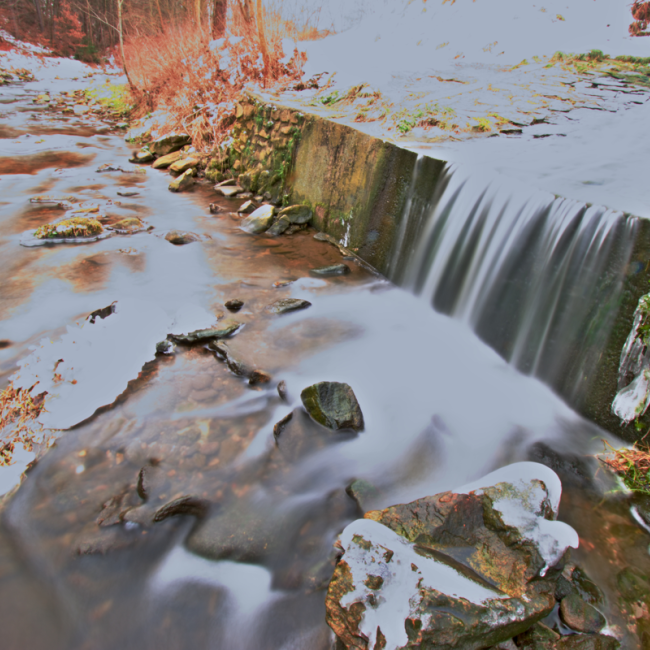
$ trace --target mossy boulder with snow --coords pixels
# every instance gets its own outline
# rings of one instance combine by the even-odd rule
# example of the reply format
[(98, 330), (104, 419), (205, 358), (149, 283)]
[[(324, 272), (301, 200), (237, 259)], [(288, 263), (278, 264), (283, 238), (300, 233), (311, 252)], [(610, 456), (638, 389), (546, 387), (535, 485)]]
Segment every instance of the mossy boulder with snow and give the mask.
[(38, 239), (60, 239), (93, 237), (102, 234), (104, 230), (100, 222), (94, 219), (82, 217), (74, 217), (65, 220), (41, 226), (34, 231), (34, 237)]
[(555, 590), (567, 547), (578, 547), (578, 536), (570, 526), (556, 520), (562, 484), (552, 470), (534, 463), (519, 463), (500, 470), (469, 486), (371, 513), (347, 526), (338, 540), (344, 554), (336, 568), (326, 599), (327, 620), (343, 648), (433, 648), (477, 650), (502, 643), (531, 628), (555, 608)]

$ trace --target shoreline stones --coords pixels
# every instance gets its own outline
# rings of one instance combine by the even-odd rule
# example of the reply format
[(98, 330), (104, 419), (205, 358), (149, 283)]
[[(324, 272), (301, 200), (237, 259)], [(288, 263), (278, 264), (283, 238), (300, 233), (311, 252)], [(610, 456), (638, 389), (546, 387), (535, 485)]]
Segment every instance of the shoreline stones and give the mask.
[(175, 162), (181, 158), (182, 154), (180, 151), (178, 151), (162, 156), (155, 160), (151, 167), (154, 169), (165, 169)]
[(171, 135), (164, 136), (151, 143), (149, 147), (150, 151), (155, 155), (161, 157), (179, 150), (191, 143), (191, 137), (186, 134), (169, 134)]
[(268, 229), (272, 222), (275, 212), (275, 208), (270, 205), (264, 205), (258, 208), (241, 222), (241, 229), (251, 234), (260, 234)]
[(291, 224), (306, 224), (311, 221), (313, 214), (311, 208), (306, 205), (293, 205), (282, 209), (278, 214), (279, 218), (286, 217)]
[(146, 150), (144, 150), (135, 153), (129, 160), (129, 162), (139, 164), (143, 164), (148, 163), (153, 161), (155, 157), (151, 152)]
[(225, 319), (219, 327), (196, 330), (187, 334), (170, 335), (170, 339), (178, 343), (191, 344), (216, 339), (225, 338), (235, 333), (243, 325), (241, 322), (229, 319)]
[(271, 304), (266, 309), (272, 313), (277, 314), (282, 314), (294, 311), (305, 309), (311, 306), (311, 304), (308, 300), (288, 298), (286, 299), (282, 299)]
[(169, 168), (170, 172), (182, 174), (191, 169), (196, 168), (199, 164), (199, 159), (195, 157), (189, 157), (187, 158), (180, 158), (171, 164)]
[(313, 269), (309, 272), (312, 276), (321, 277), (331, 277), (342, 276), (350, 273), (350, 268), (346, 265), (341, 263), (329, 266)]
[(238, 299), (232, 299), (225, 302), (224, 305), (229, 311), (233, 312), (237, 312), (244, 306), (244, 302)]
[(301, 394), (301, 399), (306, 410), (313, 419), (320, 424), (332, 430), (349, 429), (360, 432), (364, 427), (363, 415), (354, 392), (348, 384), (336, 382), (319, 382), (304, 389)]
[[(346, 527), (336, 544), (344, 551), (330, 583), (326, 600), (327, 621), (338, 638), (338, 647), (347, 649), (404, 648), (435, 648), (475, 650), (512, 643), (513, 637), (526, 634), (555, 639), (555, 633), (542, 626), (534, 627), (556, 607), (555, 590), (568, 547), (577, 547), (579, 537), (569, 526), (556, 520), (562, 484), (551, 469), (534, 463), (516, 463), (463, 488), (369, 513)], [(588, 640), (587, 635), (574, 635), (563, 639)], [(568, 644), (547, 647), (579, 648)], [(544, 648), (544, 644), (519, 647)]]
[(170, 182), (168, 189), (173, 192), (179, 192), (184, 191), (188, 189), (194, 185), (194, 174), (195, 172), (193, 168), (186, 171), (177, 178)]

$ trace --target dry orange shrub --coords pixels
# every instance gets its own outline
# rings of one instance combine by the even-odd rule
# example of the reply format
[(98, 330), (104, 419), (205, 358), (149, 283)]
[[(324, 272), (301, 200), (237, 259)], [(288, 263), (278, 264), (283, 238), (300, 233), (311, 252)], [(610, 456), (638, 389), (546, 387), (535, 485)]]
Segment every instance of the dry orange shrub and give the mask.
[(134, 87), (133, 91), (137, 105), (135, 116), (140, 117), (162, 109), (168, 118), (162, 130), (170, 131), (181, 130), (189, 134), (197, 148), (206, 149), (220, 143), (233, 121), (236, 101), (245, 88), (286, 86), (300, 79), (305, 56), (298, 52), (283, 52), (282, 40), (288, 38), (298, 40), (301, 35), (314, 38), (326, 35), (307, 24), (285, 19), (280, 11), (271, 7), (264, 12), (264, 27), (269, 57), (269, 70), (265, 69), (256, 25), (245, 21), (237, 9), (229, 11), (227, 37), (218, 41), (212, 40), (209, 31), (189, 21), (160, 35), (131, 38), (125, 43), (125, 58)]
[(11, 464), (13, 452), (16, 444), (22, 444), (27, 451), (32, 451), (34, 446), (43, 444), (47, 442), (41, 425), (35, 421), (43, 409), (44, 393), (33, 397), (32, 392), (34, 386), (28, 389), (15, 388), (11, 382), (0, 394), (0, 466)]

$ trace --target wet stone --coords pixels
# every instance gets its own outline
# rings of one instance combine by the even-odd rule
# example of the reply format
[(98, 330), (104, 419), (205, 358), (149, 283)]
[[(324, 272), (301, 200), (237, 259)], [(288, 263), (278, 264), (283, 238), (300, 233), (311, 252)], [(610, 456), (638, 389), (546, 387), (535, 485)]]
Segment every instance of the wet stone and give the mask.
[(334, 265), (313, 269), (310, 272), (311, 275), (319, 277), (332, 277), (345, 275), (351, 272), (348, 266), (344, 264), (336, 264)]
[(576, 634), (578, 635), (565, 636), (560, 639), (554, 647), (554, 650), (616, 650), (621, 647), (619, 641), (613, 637), (602, 635), (591, 635)]
[(142, 164), (152, 162), (154, 159), (154, 155), (148, 151), (144, 150), (134, 154), (128, 161), (132, 163)]
[(275, 314), (282, 314), (293, 311), (305, 309), (311, 306), (311, 302), (301, 299), (286, 298), (278, 301), (268, 306), (267, 310)]
[(118, 191), (117, 194), (119, 196), (128, 198), (131, 197), (138, 196), (140, 193), (136, 191)]
[(242, 188), (233, 184), (232, 186), (219, 186), (215, 188), (220, 194), (226, 197), (233, 197), (239, 193), (242, 192)]
[(249, 385), (254, 386), (269, 383), (272, 378), (270, 374), (258, 369), (253, 369), (248, 375), (249, 381)]
[(165, 237), (167, 241), (175, 245), (182, 245), (189, 244), (195, 242), (200, 241), (200, 237), (194, 233), (182, 231), (178, 231), (174, 230), (169, 232)]
[(177, 151), (160, 157), (156, 159), (152, 166), (155, 169), (165, 169), (175, 162), (180, 159), (182, 155), (181, 152)]
[(246, 202), (241, 205), (237, 212), (241, 214), (246, 214), (254, 212), (257, 208), (257, 207), (253, 201), (249, 200), (246, 201)]
[(208, 349), (212, 350), (220, 360), (224, 361), (233, 374), (240, 376), (247, 376), (250, 371), (247, 365), (235, 357), (227, 343), (223, 341), (214, 341), (208, 344)]
[(356, 479), (345, 489), (348, 496), (354, 500), (362, 511), (364, 512), (368, 510), (367, 504), (379, 496), (379, 490), (371, 483), (362, 479)]
[(189, 344), (203, 342), (207, 342), (214, 339), (226, 338), (236, 332), (242, 325), (242, 323), (231, 319), (226, 319), (217, 327), (198, 330), (186, 334), (176, 335), (171, 335), (172, 339), (179, 343)]
[(194, 185), (194, 169), (189, 169), (183, 173), (169, 184), (168, 189), (173, 192), (180, 192), (184, 191), (188, 189)]
[(224, 210), (226, 209), (216, 203), (211, 203), (209, 206), (210, 213), (215, 214), (226, 211)]
[(537, 623), (525, 632), (515, 638), (516, 645), (521, 650), (555, 650), (557, 642), (561, 639), (560, 635), (542, 623)]
[(278, 236), (286, 232), (290, 226), (290, 222), (287, 217), (282, 216), (267, 230), (267, 234), (274, 236)]
[(176, 349), (174, 343), (168, 340), (164, 340), (156, 344), (156, 353), (161, 354), (167, 355), (171, 355), (175, 353)]
[(273, 431), (273, 435), (276, 442), (279, 438), (283, 430), (288, 423), (292, 420), (293, 416), (293, 412), (291, 412), (285, 416), (274, 425)]
[(274, 207), (270, 205), (263, 205), (243, 220), (241, 224), (242, 230), (252, 234), (259, 234), (266, 231), (271, 225), (275, 211)]
[(238, 299), (232, 299), (224, 303), (227, 309), (232, 312), (237, 312), (244, 306), (244, 302)]
[(587, 603), (576, 594), (571, 594), (563, 599), (560, 604), (560, 615), (565, 624), (574, 630), (585, 633), (596, 633), (605, 627), (607, 622), (604, 616), (596, 609)]
[(362, 413), (354, 392), (348, 384), (336, 382), (320, 382), (304, 389), (301, 394), (301, 399), (306, 410), (315, 421), (333, 430), (345, 429), (362, 430), (364, 425)]
[(112, 225), (112, 229), (117, 232), (123, 234), (130, 234), (138, 231), (143, 229), (144, 227), (143, 223), (137, 218), (133, 217), (129, 217), (121, 220)]
[(277, 389), (279, 396), (283, 401), (287, 401), (288, 399), (288, 393), (287, 389), (286, 382), (285, 380), (281, 380), (278, 384)]
[(294, 205), (282, 209), (279, 213), (280, 218), (286, 216), (290, 223), (295, 224), (305, 224), (311, 221), (313, 214), (311, 208), (305, 205)]
[(176, 161), (169, 167), (170, 171), (174, 173), (181, 174), (189, 170), (197, 167), (200, 162), (198, 158), (189, 157), (187, 158), (182, 158)]
[(205, 500), (195, 496), (188, 495), (180, 497), (163, 506), (157, 510), (153, 518), (154, 523), (160, 522), (170, 517), (182, 515), (190, 515), (199, 518), (203, 518), (208, 512), (210, 504)]
[(650, 595), (650, 582), (646, 576), (636, 568), (631, 567), (627, 567), (617, 574), (617, 586), (622, 597), (629, 602), (638, 602), (646, 600)]

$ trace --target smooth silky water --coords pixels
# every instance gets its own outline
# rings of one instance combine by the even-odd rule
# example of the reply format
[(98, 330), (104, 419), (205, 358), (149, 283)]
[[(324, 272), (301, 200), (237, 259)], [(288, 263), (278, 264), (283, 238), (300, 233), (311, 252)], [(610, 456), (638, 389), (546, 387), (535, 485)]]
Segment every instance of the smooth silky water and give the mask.
[[(336, 248), (313, 239), (313, 230), (278, 239), (244, 234), (227, 214), (209, 215), (208, 204), (216, 200), (229, 210), (239, 204), (218, 198), (208, 184), (180, 196), (167, 191), (169, 175), (148, 168), (146, 174), (95, 171), (106, 162), (128, 169), (129, 149), (118, 134), (104, 133), (90, 120), (69, 119), (33, 106), (27, 89), (11, 86), (2, 115), (20, 161), (0, 158), (0, 275), (0, 372), (5, 382), (34, 345), (44, 338), (55, 341), (91, 313), (116, 301), (140, 306), (144, 325), (149, 311), (225, 313), (224, 301), (238, 297), (246, 304), (234, 317), (245, 325), (228, 343), (239, 358), (272, 374), (272, 384), (251, 388), (202, 346), (178, 347), (176, 355), (149, 360), (116, 401), (61, 435), (55, 446), (39, 460), (2, 512), (0, 528), (0, 622), (3, 649), (126, 649), (325, 650), (333, 643), (325, 622), (324, 595), (333, 564), (332, 544), (345, 526), (363, 513), (345, 491), (353, 479), (364, 479), (377, 488), (366, 508), (384, 507), (459, 486), (513, 461), (531, 459), (551, 465), (565, 481), (561, 518), (575, 527), (582, 540), (575, 557), (609, 595), (609, 620), (627, 633), (616, 608), (615, 573), (628, 564), (648, 569), (647, 535), (633, 519), (622, 501), (602, 499), (611, 484), (593, 458), (606, 434), (571, 410), (540, 377), (553, 387), (556, 367), (575, 346), (578, 330), (595, 317), (585, 312), (577, 323), (572, 313), (578, 297), (595, 295), (602, 250), (630, 246), (634, 228), (620, 215), (591, 208), (581, 210), (555, 199), (529, 199), (506, 185), (475, 187), (462, 170), (451, 169), (425, 207), (414, 200), (396, 247), (392, 276), (406, 291), (348, 261), (351, 275), (324, 280), (310, 278), (309, 269), (342, 261)], [(77, 246), (20, 247), (20, 233), (56, 218), (57, 210), (29, 199), (44, 193), (100, 202), (111, 217), (139, 216), (154, 230)], [(346, 382), (354, 389), (364, 414), (365, 430), (357, 435), (325, 431), (301, 410), (300, 390), (321, 379)], [(207, 517), (175, 516), (153, 524), (151, 515), (163, 505), (186, 494), (209, 502)], [(133, 500), (123, 523), (101, 527), (96, 523), (104, 504), (114, 497)], [(306, 298), (313, 307), (283, 316), (270, 315), (264, 307), (284, 297)], [(170, 229), (188, 230), (204, 236), (201, 242), (175, 247), (161, 236)], [(110, 362), (88, 370), (109, 381), (121, 369)], [(134, 496), (138, 473), (145, 467), (147, 501)], [(295, 414), (275, 442), (272, 426), (291, 411)], [(285, 379), (289, 402), (281, 401), (275, 386)], [(558, 278), (543, 276), (550, 255)], [(119, 346), (127, 341), (98, 339), (95, 345)], [(558, 310), (566, 289), (574, 305)], [(129, 199), (116, 195), (127, 188), (140, 193)], [(568, 379), (580, 385), (577, 370)], [(589, 370), (588, 352), (580, 367)], [(624, 647), (638, 647), (631, 636)], [(295, 280), (277, 289), (274, 282)]]

